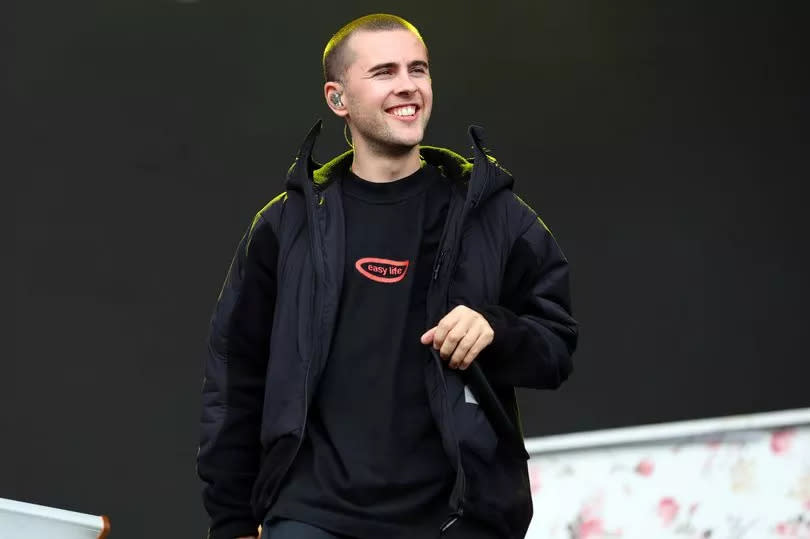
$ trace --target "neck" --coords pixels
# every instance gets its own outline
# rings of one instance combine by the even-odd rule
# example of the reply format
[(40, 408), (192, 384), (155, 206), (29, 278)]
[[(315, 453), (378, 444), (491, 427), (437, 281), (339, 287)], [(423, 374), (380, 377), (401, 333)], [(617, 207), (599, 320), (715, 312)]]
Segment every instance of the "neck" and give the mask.
[(420, 169), (421, 163), (418, 145), (406, 150), (401, 153), (384, 152), (379, 149), (375, 149), (360, 141), (358, 136), (354, 145), (353, 161), (351, 167), (353, 173), (364, 180), (381, 183), (391, 182), (411, 175)]

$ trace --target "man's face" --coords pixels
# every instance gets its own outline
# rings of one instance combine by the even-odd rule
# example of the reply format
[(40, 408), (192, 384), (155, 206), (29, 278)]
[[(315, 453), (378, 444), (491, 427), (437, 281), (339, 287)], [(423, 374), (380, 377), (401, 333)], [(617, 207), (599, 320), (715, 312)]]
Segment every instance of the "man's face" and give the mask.
[(386, 153), (398, 153), (407, 152), (422, 141), (432, 108), (432, 91), (426, 46), (414, 34), (406, 30), (385, 31), (359, 31), (351, 35), (348, 43), (350, 64), (345, 74), (345, 99), (349, 122), (354, 137), (362, 137), (374, 150)]

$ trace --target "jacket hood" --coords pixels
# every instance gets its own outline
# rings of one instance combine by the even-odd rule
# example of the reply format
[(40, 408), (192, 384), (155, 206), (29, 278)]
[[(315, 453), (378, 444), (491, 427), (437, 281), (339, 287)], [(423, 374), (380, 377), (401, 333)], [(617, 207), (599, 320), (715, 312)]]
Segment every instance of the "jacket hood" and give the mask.
[[(420, 146), (420, 154), (426, 162), (439, 168), (444, 176), (452, 181), (467, 185), (467, 198), (476, 206), (485, 201), (498, 191), (512, 188), (514, 180), (511, 174), (499, 164), (495, 158), (489, 155), (483, 140), (483, 128), (472, 125), (468, 130), (474, 154), (472, 158), (466, 158), (446, 148), (430, 146)], [(347, 171), (352, 163), (353, 149), (341, 154), (323, 165), (313, 160), (312, 152), (323, 123), (319, 119), (312, 127), (300, 147), (295, 160), (289, 169), (286, 181), (286, 189), (291, 190), (304, 191), (309, 185), (322, 190)]]

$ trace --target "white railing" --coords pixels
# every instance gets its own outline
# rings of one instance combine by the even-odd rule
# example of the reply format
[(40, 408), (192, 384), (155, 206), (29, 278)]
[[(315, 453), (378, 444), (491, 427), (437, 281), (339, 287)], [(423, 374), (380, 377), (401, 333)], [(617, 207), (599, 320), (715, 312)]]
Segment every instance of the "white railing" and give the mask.
[(0, 498), (0, 539), (102, 539), (108, 535), (110, 528), (109, 519), (105, 516), (92, 515), (17, 501)]

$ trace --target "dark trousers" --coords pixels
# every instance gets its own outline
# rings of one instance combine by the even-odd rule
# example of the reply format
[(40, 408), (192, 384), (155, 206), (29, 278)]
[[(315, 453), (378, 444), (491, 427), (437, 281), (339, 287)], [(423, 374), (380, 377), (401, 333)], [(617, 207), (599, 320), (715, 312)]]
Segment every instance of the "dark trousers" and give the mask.
[[(263, 526), (261, 539), (354, 539), (350, 537), (330, 532), (308, 524), (291, 520), (274, 520), (265, 522)], [(497, 535), (472, 522), (462, 519), (448, 529), (446, 533), (442, 534), (437, 530), (434, 537), (416, 538), (412, 539), (499, 539)]]
[(347, 536), (338, 535), (304, 523), (291, 520), (274, 520), (263, 523), (261, 539), (352, 539)]

